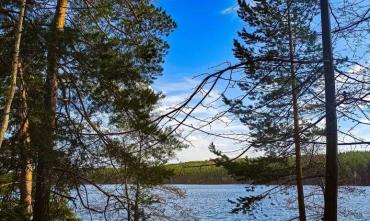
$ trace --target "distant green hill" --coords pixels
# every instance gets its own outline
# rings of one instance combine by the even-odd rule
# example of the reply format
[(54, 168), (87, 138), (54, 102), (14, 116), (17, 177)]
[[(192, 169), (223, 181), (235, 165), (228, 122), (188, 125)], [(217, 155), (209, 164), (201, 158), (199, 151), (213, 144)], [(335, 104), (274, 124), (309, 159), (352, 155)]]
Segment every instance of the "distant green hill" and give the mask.
[(339, 155), (339, 173), (343, 183), (347, 184), (360, 185), (370, 185), (370, 151), (362, 152), (356, 151), (349, 152), (343, 153)]
[[(167, 182), (172, 183), (178, 183), (201, 184), (213, 183), (215, 184), (234, 183), (238, 183), (237, 181), (228, 175), (226, 170), (221, 167), (216, 167), (212, 161), (193, 161), (195, 162), (190, 162), (166, 165), (170, 168), (174, 170), (175, 176)], [(339, 167), (340, 183), (344, 185), (370, 185), (370, 152), (366, 151), (352, 151), (339, 154), (338, 158), (339, 160)], [(324, 173), (324, 155), (319, 155), (314, 157), (318, 163)], [(310, 156), (303, 156), (305, 162), (312, 160)], [(309, 173), (310, 168), (306, 168), (304, 172)], [(294, 163), (294, 159), (292, 158), (291, 162)]]
[[(174, 176), (170, 179), (166, 181), (166, 183), (175, 184), (224, 184), (239, 183), (237, 180), (229, 176), (226, 170), (221, 167), (216, 167), (212, 161), (194, 161), (182, 163), (164, 165), (166, 167), (174, 172)], [(346, 185), (370, 185), (370, 152), (353, 152), (355, 151), (339, 154), (339, 171), (341, 184)], [(102, 168), (89, 173), (89, 178), (101, 183), (120, 183), (121, 180), (112, 169), (106, 168)], [(324, 160), (324, 155), (315, 156), (315, 160), (321, 162), (323, 170)], [(310, 160), (306, 155), (306, 160)], [(292, 158), (292, 164), (294, 161)]]
[(175, 175), (171, 179), (167, 181), (167, 183), (176, 184), (218, 184), (237, 183), (237, 181), (228, 175), (226, 170), (221, 167), (216, 167), (212, 161), (194, 161), (188, 162), (183, 163), (173, 164), (166, 165), (166, 167), (173, 170)]

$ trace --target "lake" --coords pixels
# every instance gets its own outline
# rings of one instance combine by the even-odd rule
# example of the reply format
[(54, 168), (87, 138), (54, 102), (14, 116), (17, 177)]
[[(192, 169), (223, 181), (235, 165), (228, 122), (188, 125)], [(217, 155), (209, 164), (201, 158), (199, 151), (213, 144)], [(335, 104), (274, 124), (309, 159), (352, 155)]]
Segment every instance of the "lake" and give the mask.
[[(238, 197), (264, 192), (275, 187), (262, 185), (256, 186), (254, 192), (249, 192), (245, 190), (246, 185), (170, 185), (167, 187), (175, 187), (180, 189), (187, 193), (185, 197), (180, 199), (176, 197), (169, 198), (165, 206), (154, 208), (160, 210), (167, 210), (167, 214), (175, 220), (188, 221), (196, 220), (203, 221), (222, 220), (226, 221), (253, 220), (269, 221), (288, 220), (297, 216), (296, 201), (295, 191), (294, 187), (285, 187), (281, 191), (274, 190), (271, 197), (264, 199), (256, 208), (253, 213), (247, 214), (231, 214), (230, 212), (234, 206), (227, 199), (234, 200)], [(346, 187), (339, 190), (339, 220), (348, 221), (370, 221), (370, 187)], [(322, 197), (320, 188), (313, 186), (305, 186), (306, 203), (308, 220), (318, 220), (317, 214), (321, 212)], [(78, 216), (84, 220), (104, 220), (103, 216), (98, 214), (88, 213), (82, 209), (76, 209)], [(106, 197), (101, 196), (88, 186), (86, 191), (90, 191), (89, 196), (91, 202), (104, 204), (106, 201)], [(115, 185), (103, 185), (102, 187), (108, 191), (119, 191)], [(108, 216), (107, 220), (120, 220), (113, 215)], [(162, 220), (158, 218), (153, 220)]]

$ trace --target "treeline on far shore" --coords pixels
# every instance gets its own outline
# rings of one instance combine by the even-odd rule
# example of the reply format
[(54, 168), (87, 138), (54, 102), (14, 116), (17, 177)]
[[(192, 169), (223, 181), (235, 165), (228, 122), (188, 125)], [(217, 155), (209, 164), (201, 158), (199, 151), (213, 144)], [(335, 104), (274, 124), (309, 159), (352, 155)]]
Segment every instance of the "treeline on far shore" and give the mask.
[[(213, 161), (209, 160), (210, 161), (196, 161), (181, 163), (164, 165), (165, 168), (172, 172), (172, 176), (167, 179), (165, 183), (170, 184), (226, 184), (249, 183), (253, 183), (253, 180), (247, 181), (239, 181), (235, 178), (228, 175), (227, 171), (221, 167), (217, 167)], [(370, 185), (370, 151), (361, 151), (351, 152), (353, 151), (339, 154), (339, 165), (340, 185)], [(103, 184), (118, 184), (123, 182), (120, 177), (120, 172), (117, 172), (117, 169), (107, 168), (101, 168), (93, 171), (89, 171), (87, 176), (95, 182)], [(322, 166), (324, 166), (324, 155), (315, 156), (316, 161), (321, 161)], [(310, 168), (304, 168), (303, 173), (309, 173)], [(309, 156), (302, 156), (308, 160)], [(312, 184), (309, 180), (305, 184)], [(243, 163), (242, 159), (239, 163)], [(292, 164), (294, 160), (292, 157)]]

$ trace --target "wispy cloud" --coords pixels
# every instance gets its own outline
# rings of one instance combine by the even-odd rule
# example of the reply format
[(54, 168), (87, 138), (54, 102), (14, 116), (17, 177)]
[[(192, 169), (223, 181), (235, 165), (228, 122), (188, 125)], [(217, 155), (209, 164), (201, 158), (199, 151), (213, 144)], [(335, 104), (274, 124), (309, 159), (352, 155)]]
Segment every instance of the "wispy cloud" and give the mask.
[[(179, 94), (177, 93), (182, 93), (187, 90), (192, 89), (194, 88), (191, 88), (195, 86), (200, 82), (191, 78), (185, 77), (180, 81), (170, 82), (163, 82), (159, 84), (156, 85), (154, 89), (162, 92), (168, 95)], [(188, 74), (184, 74), (182, 75), (186, 75)]]
[[(221, 13), (223, 15), (227, 15), (235, 13), (239, 9), (239, 5), (236, 0), (234, 1), (236, 2), (232, 5), (222, 10)], [(252, 6), (255, 6), (256, 4), (257, 3), (253, 0), (246, 0), (246, 3)]]
[(236, 3), (222, 10), (221, 13), (223, 15), (228, 15), (234, 13), (238, 10), (238, 4)]
[[(220, 105), (223, 104), (221, 100), (214, 100), (221, 95), (219, 91), (216, 87), (204, 101), (205, 106), (200, 105), (199, 107), (192, 112), (191, 117), (186, 120), (185, 125), (183, 125), (178, 128), (179, 132), (183, 135), (189, 145), (189, 148), (179, 152), (176, 158), (172, 162), (181, 162), (193, 160), (204, 160), (215, 157), (208, 149), (210, 142), (214, 142), (219, 150), (228, 152), (240, 149), (244, 145), (235, 140), (220, 137), (216, 134), (229, 134), (226, 136), (235, 137), (239, 137), (241, 133), (247, 133), (247, 128), (240, 123), (240, 121), (231, 116), (227, 115), (221, 116), (216, 120), (209, 124), (202, 121), (207, 121), (216, 116), (225, 109)], [(167, 112), (188, 98), (193, 91), (195, 86), (200, 83), (198, 80), (184, 78), (177, 81), (165, 82), (158, 86), (165, 92), (166, 96), (161, 102), (157, 110), (159, 112), (163, 114)], [(188, 107), (183, 109), (184, 112), (176, 116), (182, 120), (186, 113), (190, 112), (192, 108)], [(194, 106), (195, 102), (199, 100), (202, 96), (200, 95), (194, 97), (195, 101), (190, 103), (189, 106)], [(192, 127), (197, 128), (201, 127), (203, 131), (194, 131)], [(230, 154), (230, 157), (241, 152), (237, 151)], [(208, 107), (212, 104), (213, 107)]]

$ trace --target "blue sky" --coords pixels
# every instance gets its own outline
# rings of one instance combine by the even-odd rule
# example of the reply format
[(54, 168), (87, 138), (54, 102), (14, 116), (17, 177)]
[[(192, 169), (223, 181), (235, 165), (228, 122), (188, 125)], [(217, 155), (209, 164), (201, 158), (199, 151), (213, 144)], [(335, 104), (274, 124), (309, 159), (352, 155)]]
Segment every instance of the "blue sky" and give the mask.
[[(237, 32), (242, 28), (242, 23), (236, 14), (236, 0), (160, 0), (155, 3), (163, 8), (172, 18), (176, 22), (178, 27), (173, 32), (168, 39), (170, 45), (170, 49), (163, 66), (164, 70), (163, 76), (158, 79), (154, 84), (154, 88), (165, 93), (167, 97), (162, 104), (163, 107), (170, 107), (182, 102), (197, 84), (197, 79), (192, 78), (201, 73), (208, 72), (209, 69), (226, 61), (233, 62), (235, 61), (232, 50), (233, 46), (233, 39), (237, 38)], [(216, 139), (200, 133), (193, 133), (188, 138), (191, 142), (191, 146), (187, 149), (178, 153), (176, 161), (205, 160), (214, 157), (208, 150), (208, 145)], [(216, 131), (226, 130), (226, 125), (216, 124), (209, 130)], [(197, 116), (205, 117), (211, 114), (208, 110), (197, 110)], [(234, 146), (230, 143), (222, 140), (223, 148), (227, 150)], [(241, 126), (237, 122), (236, 127)]]
[(207, 70), (208, 68), (221, 63), (227, 60), (229, 61), (233, 60), (232, 49), (232, 45), (233, 39), (237, 37), (237, 31), (240, 30), (241, 22), (234, 13), (228, 13), (223, 10), (235, 6), (235, 0), (160, 0), (158, 4), (171, 16), (178, 26), (169, 38), (170, 49), (164, 65), (164, 76), (159, 79), (159, 82), (176, 81), (185, 77), (191, 77)]

